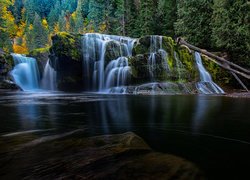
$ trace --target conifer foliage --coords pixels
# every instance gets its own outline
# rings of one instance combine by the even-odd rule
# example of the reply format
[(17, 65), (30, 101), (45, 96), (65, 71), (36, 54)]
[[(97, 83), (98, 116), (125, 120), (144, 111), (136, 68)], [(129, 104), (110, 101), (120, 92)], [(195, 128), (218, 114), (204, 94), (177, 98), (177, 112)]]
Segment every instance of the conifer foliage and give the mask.
[(229, 0), (0, 0), (0, 48), (9, 51), (14, 51), (18, 53), (26, 53), (36, 48), (45, 47), (50, 45), (50, 36), (60, 31), (64, 31), (76, 33), (80, 33), (95, 32), (136, 37), (153, 34), (172, 36), (182, 36), (191, 43), (197, 46), (217, 50), (227, 51), (234, 61), (244, 65), (250, 66), (249, 54), (250, 48), (250, 4), (248, 0), (239, 0), (235, 1)]

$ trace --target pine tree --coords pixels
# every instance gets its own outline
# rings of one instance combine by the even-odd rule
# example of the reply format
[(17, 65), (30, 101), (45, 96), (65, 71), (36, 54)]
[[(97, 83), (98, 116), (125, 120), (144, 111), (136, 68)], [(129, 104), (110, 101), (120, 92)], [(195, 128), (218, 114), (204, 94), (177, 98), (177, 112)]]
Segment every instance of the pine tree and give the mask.
[(82, 14), (82, 1), (80, 0), (78, 2), (77, 8), (75, 12), (76, 17), (75, 20), (75, 31), (81, 33), (83, 33), (83, 24), (84, 20)]
[(52, 7), (50, 12), (48, 16), (48, 21), (49, 25), (51, 28), (52, 29), (53, 29), (55, 25), (58, 21), (61, 10), (59, 9), (61, 9), (60, 0), (57, 0), (54, 6)]
[(98, 32), (99, 25), (105, 20), (105, 13), (104, 15), (105, 7), (104, 0), (97, 1), (93, 0), (89, 0), (89, 12), (87, 17), (89, 21), (93, 26), (95, 31)]
[(136, 32), (138, 28), (137, 24), (137, 20), (139, 12), (139, 8), (141, 8), (135, 2), (135, 0), (125, 0), (125, 35), (133, 37), (137, 37), (138, 36)]
[(210, 41), (212, 32), (210, 24), (211, 20), (212, 8), (212, 0), (178, 0), (177, 7), (177, 21), (175, 24), (175, 30), (177, 35), (180, 36), (185, 37), (189, 42), (194, 44), (197, 46), (203, 47), (205, 48), (210, 47), (211, 43)]
[(1, 0), (0, 3), (0, 48), (2, 48), (7, 51), (12, 51), (12, 44), (13, 39), (15, 36), (16, 32), (15, 19), (12, 14), (8, 9), (10, 6), (12, 4), (10, 0)]
[(214, 0), (213, 11), (213, 19), (211, 24), (212, 30), (212, 37), (215, 47), (219, 47), (219, 48), (227, 50), (230, 54), (232, 60), (240, 64), (250, 66), (250, 53), (249, 55), (250, 49), (250, 13), (249, 15), (250, 5), (247, 0), (229, 1), (231, 0)]
[(155, 28), (155, 33), (157, 34), (171, 36), (173, 37), (175, 33), (174, 32), (174, 23), (176, 22), (177, 16), (176, 11), (177, 7), (176, 4), (176, 0), (159, 0), (158, 3), (156, 15), (155, 21), (157, 21)]
[(41, 17), (36, 13), (35, 14), (33, 25), (31, 25), (28, 27), (26, 37), (27, 35), (27, 44), (30, 51), (37, 48), (41, 48), (47, 46), (48, 44), (48, 29), (42, 23)]
[(140, 11), (138, 21), (139, 26), (138, 31), (138, 33), (140, 36), (145, 35), (149, 35), (154, 34), (154, 5), (153, 0), (143, 0), (142, 2)]
[(67, 30), (66, 23), (67, 25), (66, 18), (66, 13), (63, 11), (62, 10), (58, 20), (59, 30), (62, 31), (66, 31)]

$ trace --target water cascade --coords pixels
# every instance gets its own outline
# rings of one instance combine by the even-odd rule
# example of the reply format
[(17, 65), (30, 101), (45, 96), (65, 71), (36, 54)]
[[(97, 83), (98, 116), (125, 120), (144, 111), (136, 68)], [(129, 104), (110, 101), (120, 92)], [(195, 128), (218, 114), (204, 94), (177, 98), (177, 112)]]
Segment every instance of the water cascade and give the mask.
[(224, 91), (215, 83), (213, 81), (210, 74), (207, 72), (202, 63), (202, 61), (200, 53), (196, 52), (195, 53), (195, 58), (196, 62), (200, 75), (200, 82), (196, 83), (196, 86), (199, 92), (205, 94), (212, 94), (216, 93), (217, 94), (224, 93)]
[(50, 66), (49, 59), (46, 64), (44, 69), (43, 76), (41, 83), (41, 85), (42, 89), (55, 91), (56, 89), (56, 71)]
[(40, 77), (38, 68), (36, 60), (34, 58), (28, 57), (18, 54), (12, 54), (14, 61), (15, 66), (13, 70), (11, 71), (11, 75), (13, 78), (16, 84), (23, 90), (27, 91), (31, 90), (35, 90), (39, 89), (39, 81)]
[(130, 69), (128, 65), (128, 61), (127, 57), (131, 56), (134, 43), (135, 43), (136, 39), (134, 39), (127, 37), (108, 35), (99, 34), (95, 33), (88, 33), (83, 36), (82, 44), (83, 62), (83, 76), (85, 89), (90, 90), (95, 90), (102, 91), (109, 88), (119, 86), (126, 85), (127, 81), (127, 77), (129, 77)]

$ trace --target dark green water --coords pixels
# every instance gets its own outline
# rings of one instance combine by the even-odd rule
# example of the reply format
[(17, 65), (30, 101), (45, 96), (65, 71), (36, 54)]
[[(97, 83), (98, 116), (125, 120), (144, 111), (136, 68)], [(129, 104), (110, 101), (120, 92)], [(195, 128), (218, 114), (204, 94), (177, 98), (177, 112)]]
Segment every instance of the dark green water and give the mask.
[(66, 94), (60, 93), (56, 94), (42, 93), (16, 93), (0, 92), (0, 136), (15, 132), (31, 130), (46, 129), (53, 129), (61, 133), (81, 128), (86, 128), (89, 135), (121, 133), (129, 131), (133, 131), (144, 139), (154, 150), (183, 157), (193, 162), (201, 168), (209, 179), (242, 179), (244, 176), (250, 178), (249, 168), (250, 164), (250, 99), (233, 98), (214, 96), (150, 96), (116, 95), (86, 94)]

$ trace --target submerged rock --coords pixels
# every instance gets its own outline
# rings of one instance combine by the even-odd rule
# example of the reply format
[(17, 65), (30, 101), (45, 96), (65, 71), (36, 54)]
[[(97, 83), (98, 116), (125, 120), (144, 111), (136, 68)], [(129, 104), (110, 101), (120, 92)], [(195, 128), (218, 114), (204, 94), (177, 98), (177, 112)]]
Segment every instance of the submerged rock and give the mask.
[[(203, 179), (201, 171), (193, 164), (181, 158), (172, 155), (154, 152), (142, 139), (132, 132), (128, 132), (123, 134), (111, 135), (106, 135), (91, 137), (85, 137), (78, 131), (74, 131), (77, 133), (72, 133), (68, 136), (53, 141), (45, 142), (31, 148), (26, 147), (26, 148), (16, 150), (15, 152), (8, 152), (7, 153), (4, 159), (0, 159), (1, 165), (3, 160), (5, 160), (5, 165), (0, 171), (0, 178), (7, 179), (17, 179), (21, 178), (26, 179)], [(16, 155), (10, 159), (6, 158), (13, 153)], [(26, 137), (26, 141), (31, 140)], [(42, 156), (38, 155), (42, 152)]]

